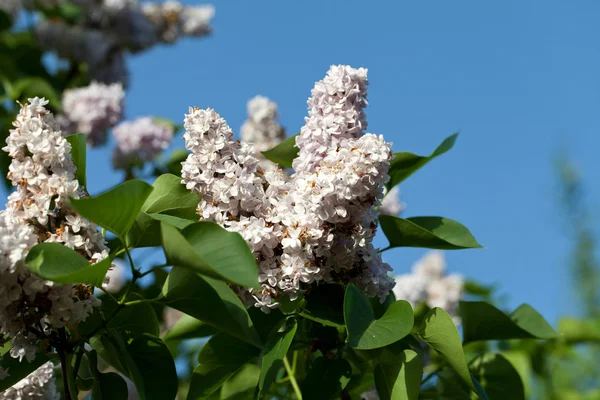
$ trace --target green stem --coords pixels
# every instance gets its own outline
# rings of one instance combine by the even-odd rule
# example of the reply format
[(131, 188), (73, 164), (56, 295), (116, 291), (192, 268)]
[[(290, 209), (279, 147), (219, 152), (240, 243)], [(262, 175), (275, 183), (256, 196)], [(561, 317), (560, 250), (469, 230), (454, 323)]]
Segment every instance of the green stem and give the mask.
[(125, 292), (119, 302), (120, 306), (124, 304), (140, 274), (135, 268), (135, 265), (132, 258), (129, 250), (127, 246), (125, 246), (125, 252), (129, 261), (131, 271), (132, 275), (132, 279), (127, 287)]
[(145, 276), (158, 270), (162, 270), (164, 268), (170, 266), (167, 264), (161, 264), (163, 265), (159, 265), (155, 266), (148, 270), (140, 274), (140, 278)]
[(302, 395), (299, 387), (294, 375), (294, 372), (291, 367), (287, 359), (287, 356), (284, 356), (283, 360), (284, 366), (288, 375), (290, 379), (290, 382), (293, 388), (295, 393), (298, 400), (302, 400)]
[(160, 297), (152, 299), (145, 299), (135, 300), (123, 303), (122, 305), (126, 307), (135, 305), (139, 304), (148, 303), (160, 303)]
[(77, 397), (78, 393), (77, 388), (75, 383), (75, 379), (74, 372), (72, 364), (73, 354), (67, 354), (66, 358), (67, 364), (67, 371), (68, 375), (67, 378), (69, 389), (69, 391), (73, 399), (75, 400), (79, 397)]

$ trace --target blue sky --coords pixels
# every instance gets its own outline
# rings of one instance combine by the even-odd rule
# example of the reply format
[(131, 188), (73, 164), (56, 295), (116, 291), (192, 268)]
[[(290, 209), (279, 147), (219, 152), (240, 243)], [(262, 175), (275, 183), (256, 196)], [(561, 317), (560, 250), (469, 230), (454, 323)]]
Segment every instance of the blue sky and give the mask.
[[(550, 0), (489, 2), (477, 0), (445, 1), (258, 1), (215, 1), (214, 36), (201, 40), (185, 40), (174, 46), (158, 48), (128, 60), (133, 77), (127, 97), (127, 116), (158, 115), (181, 122), (189, 106), (214, 107), (237, 132), (246, 117), (246, 100), (259, 93), (278, 102), (282, 123), (291, 135), (299, 131), (306, 113), (306, 100), (315, 81), (321, 79), (331, 64), (347, 64), (369, 68), (369, 132), (381, 133), (394, 144), (394, 150), (426, 154), (453, 131), (462, 131), (456, 147), (401, 185), (402, 199), (408, 205), (404, 216), (441, 215), (460, 221), (469, 227), (486, 249), (446, 252), (450, 271), (487, 283), (496, 283), (509, 297), (508, 305), (514, 307), (524, 301), (533, 305), (552, 321), (575, 308), (566, 265), (569, 247), (568, 238), (560, 232), (562, 223), (554, 179), (553, 154), (566, 147), (587, 179), (589, 203), (599, 204), (597, 149), (600, 144), (600, 52), (597, 17), (600, 13), (600, 2), (589, 0), (573, 2)], [(88, 179), (92, 193), (117, 183), (120, 175), (110, 172), (108, 149), (90, 152)], [(406, 272), (424, 250), (399, 250), (384, 253), (397, 272)]]

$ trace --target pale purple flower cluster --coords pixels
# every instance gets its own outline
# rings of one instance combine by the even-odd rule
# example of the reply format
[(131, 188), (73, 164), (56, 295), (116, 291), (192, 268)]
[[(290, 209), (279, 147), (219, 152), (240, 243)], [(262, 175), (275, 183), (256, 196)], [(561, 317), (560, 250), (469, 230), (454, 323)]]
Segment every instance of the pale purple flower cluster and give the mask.
[(52, 362), (47, 362), (30, 374), (11, 387), (0, 393), (0, 400), (59, 400), (60, 396), (56, 387), (54, 373), (54, 367)]
[(397, 185), (388, 192), (386, 192), (379, 208), (379, 213), (382, 215), (398, 216), (405, 208), (405, 204), (400, 201), (400, 191)]
[(116, 168), (126, 168), (133, 162), (140, 162), (151, 161), (166, 149), (170, 145), (173, 135), (173, 127), (167, 124), (156, 120), (151, 117), (142, 117), (132, 121), (122, 122), (113, 129), (113, 135), (117, 143), (113, 158), (113, 163)]
[(212, 29), (210, 24), (215, 12), (213, 5), (185, 6), (178, 1), (173, 0), (169, 0), (163, 3), (144, 3), (142, 6), (142, 12), (151, 22), (154, 28), (155, 33), (161, 42), (172, 43), (182, 36), (196, 36), (196, 37), (208, 35)]
[[(141, 3), (137, 0), (72, 0), (82, 11), (82, 17), (75, 25), (44, 19), (36, 26), (36, 35), (41, 46), (45, 50), (56, 52), (58, 56), (87, 64), (89, 76), (93, 79), (103, 83), (114, 83), (119, 82), (127, 87), (128, 73), (125, 63), (125, 53), (146, 50), (159, 43), (171, 43), (184, 36), (202, 37), (211, 33), (211, 21), (215, 12), (212, 5), (185, 6), (176, 1), (168, 1), (164, 3)], [(26, 6), (31, 9), (51, 9), (68, 2), (64, 0), (27, 0)]]
[(431, 308), (436, 307), (442, 308), (452, 316), (455, 322), (459, 323), (458, 312), (459, 301), (462, 299), (464, 291), (464, 282), (462, 276), (457, 274), (445, 275), (446, 263), (442, 252), (435, 251), (429, 252), (413, 266), (411, 274), (400, 275), (396, 277), (396, 285), (394, 288), (394, 293), (397, 299), (402, 299), (410, 302), (414, 306), (424, 303)]
[(88, 144), (93, 147), (104, 144), (107, 139), (107, 130), (115, 125), (122, 119), (124, 110), (124, 93), (122, 85), (118, 83), (109, 85), (93, 82), (89, 86), (80, 88), (66, 90), (63, 95), (63, 105), (64, 113), (60, 120), (63, 130), (69, 133), (82, 133), (86, 135)]
[(377, 227), (376, 209), (382, 197), (391, 158), (391, 145), (385, 142), (382, 136), (363, 134), (362, 129), (366, 124), (362, 108), (366, 105), (366, 70), (333, 65), (323, 81), (317, 82), (308, 103), (310, 116), (297, 141), (300, 153), (293, 165), (299, 168), (289, 177), (276, 167), (260, 168), (253, 146), (232, 139), (232, 132), (226, 122), (213, 110), (191, 109), (185, 120), (185, 140), (187, 149), (192, 152), (183, 164), (182, 175), (187, 188), (201, 194), (202, 200), (198, 208), (201, 219), (215, 221), (232, 231), (238, 232), (247, 240), (259, 264), (259, 279), (263, 289), (251, 292), (255, 305), (265, 310), (278, 306), (278, 298), (285, 293), (294, 299), (310, 285), (319, 282), (353, 282), (364, 290), (367, 295), (385, 298), (395, 283), (387, 273), (391, 270), (371, 243)]
[(96, 225), (77, 215), (69, 206), (68, 199), (81, 197), (84, 193), (75, 177), (76, 169), (70, 155), (71, 146), (62, 133), (52, 114), (44, 107), (47, 103), (46, 99), (32, 98), (29, 104), (23, 105), (7, 140), (7, 146), (3, 148), (12, 159), (8, 176), (17, 189), (9, 197), (5, 210), (0, 211), (0, 332), (12, 341), (11, 355), (16, 358), (32, 360), (35, 356), (36, 342), (56, 328), (60, 328), (86, 319), (99, 302), (91, 293), (90, 288), (84, 285), (64, 285), (44, 280), (32, 273), (23, 263), (29, 250), (37, 243), (46, 242), (60, 243), (76, 251), (93, 263), (100, 261), (108, 257), (108, 249)]

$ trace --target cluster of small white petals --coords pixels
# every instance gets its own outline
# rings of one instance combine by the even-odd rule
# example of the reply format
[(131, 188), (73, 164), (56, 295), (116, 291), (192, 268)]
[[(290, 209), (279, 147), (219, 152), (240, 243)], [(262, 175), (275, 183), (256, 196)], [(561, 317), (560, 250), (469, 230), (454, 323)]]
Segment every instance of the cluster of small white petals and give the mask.
[(436, 307), (442, 308), (449, 313), (457, 324), (459, 323), (458, 312), (459, 301), (462, 299), (464, 291), (464, 282), (462, 277), (457, 274), (445, 275), (446, 263), (442, 252), (435, 251), (431, 251), (424, 256), (413, 266), (411, 274), (400, 275), (396, 277), (396, 285), (394, 288), (394, 293), (397, 299), (402, 299), (411, 303), (414, 307), (419, 304), (424, 303), (431, 308)]
[(156, 120), (151, 117), (142, 117), (132, 121), (122, 122), (113, 129), (113, 134), (117, 145), (113, 157), (113, 164), (118, 168), (125, 168), (133, 162), (143, 162), (152, 160), (166, 149), (170, 145), (173, 135), (173, 127), (167, 124)]
[(107, 137), (107, 129), (111, 128), (122, 119), (124, 110), (124, 93), (122, 85), (118, 83), (107, 85), (95, 82), (92, 82), (89, 86), (80, 88), (66, 90), (63, 95), (63, 100), (64, 118), (69, 122), (64, 128), (75, 130), (71, 132), (65, 129), (69, 133), (73, 133), (80, 132), (86, 135), (87, 141), (89, 145), (94, 146), (105, 144)]
[(108, 258), (108, 249), (96, 225), (82, 218), (71, 210), (67, 202), (70, 197), (77, 198), (85, 194), (75, 178), (76, 169), (70, 155), (71, 146), (63, 135), (52, 114), (44, 107), (47, 103), (45, 99), (33, 98), (30, 103), (23, 106), (6, 141), (8, 145), (2, 149), (12, 157), (8, 177), (17, 188), (8, 198), (6, 210), (0, 211), (0, 332), (12, 339), (11, 356), (31, 360), (35, 355), (36, 341), (53, 329), (58, 328), (84, 320), (99, 303), (86, 285), (64, 285), (44, 280), (30, 272), (23, 263), (28, 251), (36, 244), (42, 242), (60, 243), (74, 250), (94, 263)]
[[(231, 140), (232, 132), (225, 120), (212, 110), (191, 109), (185, 120), (185, 147), (192, 152), (183, 164), (182, 176), (187, 188), (200, 194), (202, 200), (198, 208), (201, 219), (215, 221), (231, 231), (238, 232), (246, 239), (254, 253), (259, 266), (259, 279), (263, 289), (251, 292), (254, 303), (265, 311), (278, 306), (278, 298), (285, 293), (293, 299), (309, 285), (321, 282), (353, 282), (369, 296), (386, 297), (394, 284), (389, 265), (383, 262), (372, 242), (377, 226), (377, 207), (382, 197), (391, 158), (391, 145), (379, 135), (363, 134), (362, 129), (366, 124), (362, 108), (366, 105), (366, 70), (340, 66), (331, 68), (326, 78), (314, 86), (307, 123), (297, 141), (300, 153), (293, 166), (300, 168), (290, 178), (274, 166), (260, 167), (254, 146)], [(262, 98), (251, 105), (250, 114), (259, 120), (276, 116), (276, 109)]]
[(334, 148), (347, 139), (357, 139), (367, 127), (366, 117), (363, 109), (367, 106), (367, 70), (363, 68), (354, 69), (348, 66), (338, 65), (340, 66), (332, 66), (323, 80), (316, 83), (307, 102), (309, 111), (308, 117), (305, 118), (305, 123), (296, 139), (296, 144), (299, 149), (299, 155), (294, 161), (293, 167), (296, 173), (310, 172), (314, 170), (327, 153), (329, 149)]
[(51, 362), (47, 362), (32, 373), (11, 387), (0, 393), (0, 400), (60, 400), (60, 395), (57, 390), (53, 371), (54, 367)]
[(0, 10), (5, 12), (10, 18), (10, 19), (14, 21), (17, 17), (20, 10), (22, 6), (21, 0), (3, 0), (1, 1), (0, 2)]
[(155, 33), (161, 42), (171, 43), (183, 36), (196, 36), (196, 37), (208, 35), (212, 30), (211, 25), (211, 21), (215, 13), (213, 5), (185, 6), (178, 1), (169, 0), (163, 3), (144, 3), (142, 6), (142, 13), (150, 20), (153, 25)]
[(261, 167), (265, 169), (269, 166), (270, 161), (266, 160), (259, 152), (268, 150), (274, 147), (285, 139), (285, 129), (281, 126), (277, 120), (278, 115), (277, 108), (277, 104), (271, 101), (266, 97), (258, 95), (249, 101), (247, 106), (248, 114), (248, 120), (241, 126), (241, 137), (245, 142), (253, 144), (259, 158)]
[(384, 194), (384, 197), (379, 208), (379, 213), (382, 215), (398, 216), (405, 208), (405, 204), (400, 201), (400, 191), (398, 186), (396, 186), (389, 191), (389, 192)]

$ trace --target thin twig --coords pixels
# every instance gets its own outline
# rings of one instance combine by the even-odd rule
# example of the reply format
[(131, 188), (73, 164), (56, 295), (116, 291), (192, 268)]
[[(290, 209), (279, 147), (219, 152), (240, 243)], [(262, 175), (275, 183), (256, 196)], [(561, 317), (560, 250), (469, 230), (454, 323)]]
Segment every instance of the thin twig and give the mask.
[(290, 379), (290, 382), (293, 388), (295, 393), (298, 400), (302, 400), (302, 395), (292, 369), (287, 359), (287, 356), (284, 356), (283, 360), (284, 366), (288, 375)]

